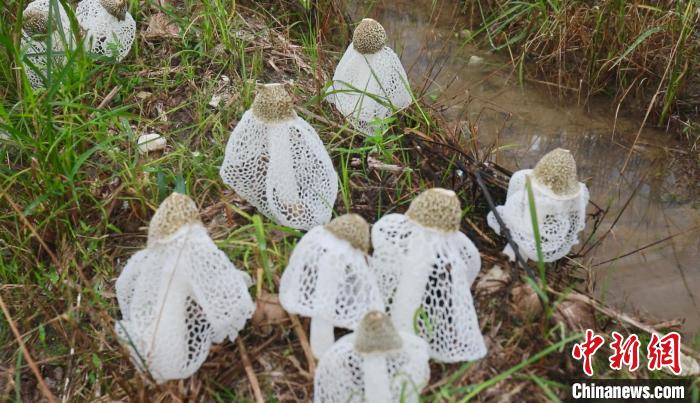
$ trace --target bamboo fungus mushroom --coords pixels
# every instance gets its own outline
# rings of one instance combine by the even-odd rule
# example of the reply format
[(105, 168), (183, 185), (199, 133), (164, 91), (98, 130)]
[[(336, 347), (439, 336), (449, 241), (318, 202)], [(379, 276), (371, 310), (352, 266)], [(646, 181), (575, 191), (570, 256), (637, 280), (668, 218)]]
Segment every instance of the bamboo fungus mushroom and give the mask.
[[(572, 246), (578, 242), (578, 234), (585, 228), (585, 211), (589, 198), (588, 188), (577, 180), (577, 172), (575, 160), (568, 150), (558, 148), (543, 156), (533, 169), (526, 169), (515, 172), (510, 179), (505, 205), (495, 207), (506, 225), (523, 256), (532, 260), (538, 259), (526, 182), (529, 177), (534, 198), (540, 236), (541, 246), (545, 263), (558, 260), (570, 252)], [(487, 215), (488, 225), (500, 234), (500, 227), (492, 212)], [(508, 245), (503, 252), (514, 260), (513, 249)]]
[(416, 322), (419, 334), (429, 343), (431, 358), (443, 362), (454, 362), (479, 359), (486, 354), (486, 347), (480, 329), (470, 290), (472, 284), (480, 269), (480, 254), (469, 238), (459, 231), (461, 212), (459, 200), (453, 191), (433, 187), (414, 198), (406, 214), (387, 214), (373, 226), (372, 237), (374, 248), (371, 266), (375, 272), (390, 315), (399, 330), (412, 331)]
[(366, 314), (355, 333), (343, 337), (326, 352), (319, 362), (314, 381), (314, 403), (357, 402), (381, 403), (402, 402), (417, 402), (421, 390), (428, 382), (430, 373), (428, 347), (424, 340), (407, 332), (397, 332), (388, 316), (376, 310)]
[(208, 235), (198, 216), (197, 207), (189, 197), (175, 192), (165, 199), (152, 218), (149, 228), (147, 248), (131, 257), (117, 280), (116, 292), (123, 319), (116, 323), (116, 332), (129, 348), (132, 360), (140, 370), (146, 370), (159, 382), (191, 376), (207, 358), (211, 343), (222, 342), (227, 336), (233, 341), (255, 309), (247, 289), (251, 284), (250, 276), (236, 269), (223, 252), (218, 249)]
[(65, 60), (66, 51), (73, 48), (74, 43), (70, 29), (70, 24), (67, 14), (60, 3), (49, 0), (35, 0), (27, 5), (23, 13), (21, 48), (24, 55), (24, 68), (31, 86), (36, 89), (44, 87), (48, 79), (53, 77), (54, 72), (61, 69)]
[(129, 53), (135, 37), (136, 24), (128, 9), (128, 0), (83, 0), (78, 5), (76, 11), (76, 18), (86, 34), (86, 40), (90, 47), (91, 52), (101, 55), (115, 57), (117, 61), (121, 61)]
[(412, 101), (408, 79), (400, 60), (393, 50), (385, 45), (386, 34), (382, 25), (372, 19), (363, 19), (354, 31), (353, 40), (337, 66), (328, 98), (345, 117), (361, 131), (371, 134), (374, 129), (373, 120), (387, 118), (396, 109), (402, 109), (410, 105)]
[(337, 176), (329, 156), (315, 130), (295, 113), (292, 100), (282, 84), (259, 85), (251, 110), (246, 111), (231, 135), (226, 148), (225, 158), (220, 170), (223, 181), (266, 216), (281, 224), (295, 228), (307, 230), (326, 223), (330, 220), (338, 189)]
[(318, 359), (334, 342), (334, 326), (355, 329), (365, 313), (371, 310), (380, 310), (384, 308), (375, 279), (368, 266), (369, 226), (363, 218), (355, 214), (346, 214), (333, 220), (327, 225), (314, 228), (303, 237), (293, 251), (280, 283), (280, 302), (288, 312), (311, 317), (311, 346), (314, 354)]

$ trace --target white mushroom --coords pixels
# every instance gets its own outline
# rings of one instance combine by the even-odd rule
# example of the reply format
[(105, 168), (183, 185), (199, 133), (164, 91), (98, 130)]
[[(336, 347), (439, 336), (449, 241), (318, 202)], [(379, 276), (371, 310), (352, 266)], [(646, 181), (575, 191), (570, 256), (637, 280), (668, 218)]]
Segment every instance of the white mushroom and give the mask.
[(307, 230), (326, 223), (330, 220), (338, 189), (337, 176), (329, 156), (315, 130), (295, 113), (292, 100), (282, 84), (260, 85), (251, 109), (246, 111), (231, 135), (226, 148), (224, 161), (219, 172), (223, 181), (266, 216), (281, 224), (295, 228)]
[[(538, 260), (526, 185), (527, 178), (530, 178), (538, 222), (542, 250), (545, 263), (558, 260), (570, 252), (572, 246), (578, 242), (578, 234), (585, 228), (585, 211), (589, 198), (588, 188), (578, 181), (575, 161), (568, 150), (557, 148), (544, 156), (536, 165), (534, 169), (526, 169), (515, 172), (510, 179), (505, 205), (495, 207), (507, 227), (520, 252), (527, 259)], [(488, 225), (500, 234), (500, 226), (491, 211), (487, 217)], [(513, 249), (508, 244), (503, 252), (514, 260)]]
[(133, 361), (139, 369), (146, 370), (159, 382), (191, 376), (206, 359), (212, 342), (220, 342), (228, 336), (233, 341), (255, 308), (247, 289), (252, 283), (248, 274), (236, 269), (224, 253), (217, 248), (199, 219), (196, 204), (186, 195), (174, 193), (165, 199), (152, 218), (149, 228), (147, 248), (131, 257), (116, 282), (116, 292), (123, 319), (116, 323), (116, 332), (129, 348)]
[(117, 61), (121, 61), (129, 52), (135, 37), (136, 22), (128, 11), (128, 0), (82, 0), (76, 8), (76, 18), (85, 32), (86, 42), (89, 46), (91, 52), (104, 56), (115, 57)]
[(382, 25), (372, 19), (363, 19), (354, 31), (353, 39), (337, 66), (328, 98), (345, 117), (360, 130), (369, 134), (373, 134), (375, 120), (389, 117), (396, 109), (402, 109), (410, 105), (412, 101), (408, 79), (400, 60), (391, 48), (385, 46), (386, 34)]
[(413, 331), (415, 322), (419, 333), (429, 344), (431, 358), (441, 362), (455, 362), (482, 358), (486, 353), (486, 347), (480, 329), (470, 289), (481, 265), (479, 252), (469, 238), (459, 231), (461, 212), (459, 200), (453, 191), (433, 187), (414, 198), (406, 214), (388, 214), (381, 219), (371, 228), (374, 251), (370, 266), (375, 272), (389, 312), (398, 330)]
[(355, 214), (347, 214), (332, 220), (328, 225), (315, 227), (303, 237), (293, 251), (280, 283), (280, 302), (287, 312), (311, 317), (311, 345), (314, 356), (319, 357), (334, 343), (334, 326), (354, 329), (366, 313), (371, 310), (383, 310), (382, 297), (377, 288), (376, 281), (368, 266), (369, 226), (363, 218)]
[(315, 375), (314, 386), (314, 403), (326, 403), (367, 402), (371, 403), (418, 402), (420, 392), (428, 382), (430, 374), (428, 347), (424, 340), (407, 332), (397, 332), (389, 318), (381, 312), (375, 311), (368, 313), (363, 319), (356, 332), (343, 337), (331, 347), (321, 359)]
[(65, 52), (74, 48), (74, 42), (68, 17), (60, 2), (49, 0), (35, 0), (27, 5), (23, 13), (21, 45), (24, 59), (24, 69), (32, 88), (43, 88), (50, 77), (54, 77), (63, 66), (66, 58)]

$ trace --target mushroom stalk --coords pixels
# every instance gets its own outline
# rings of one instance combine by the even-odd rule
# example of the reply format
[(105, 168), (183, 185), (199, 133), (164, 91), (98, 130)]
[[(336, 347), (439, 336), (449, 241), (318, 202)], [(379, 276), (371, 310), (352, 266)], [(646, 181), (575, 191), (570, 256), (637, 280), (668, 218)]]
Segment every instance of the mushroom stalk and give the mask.
[(312, 351), (315, 357), (318, 359), (332, 346), (335, 340), (334, 331), (334, 327), (332, 323), (319, 317), (315, 317), (311, 319), (311, 324), (310, 328), (311, 338), (310, 342)]
[(385, 355), (381, 353), (369, 353), (363, 356), (363, 377), (365, 401), (369, 403), (384, 403), (393, 401), (391, 395), (389, 374), (387, 365)]
[(406, 271), (400, 278), (391, 311), (392, 319), (397, 329), (413, 333), (413, 322), (416, 312), (420, 307), (422, 303), (422, 299), (429, 277), (429, 270), (425, 266), (429, 264), (428, 260), (431, 256), (430, 252), (426, 246), (426, 240), (420, 238), (409, 250), (421, 249), (421, 253), (415, 254), (422, 257), (421, 261), (415, 262), (414, 270)]
[[(289, 173), (294, 172), (294, 157), (292, 154), (292, 145), (288, 133), (289, 129), (281, 133), (277, 133), (277, 138), (269, 143), (270, 153), (269, 172), (278, 174)], [(287, 180), (282, 176), (273, 178), (274, 184), (273, 190), (274, 196), (278, 198), (282, 208), (292, 210), (295, 205), (299, 203), (298, 188), (296, 181), (292, 180)], [(274, 203), (273, 195), (268, 194), (269, 202)], [(279, 124), (286, 126), (285, 122)]]

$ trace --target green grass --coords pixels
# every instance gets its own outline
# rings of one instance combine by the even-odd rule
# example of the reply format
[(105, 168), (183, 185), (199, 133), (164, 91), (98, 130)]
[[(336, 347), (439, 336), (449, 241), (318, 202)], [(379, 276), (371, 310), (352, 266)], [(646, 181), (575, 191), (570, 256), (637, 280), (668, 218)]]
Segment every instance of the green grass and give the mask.
[[(158, 204), (172, 191), (186, 192), (195, 200), (216, 243), (236, 265), (257, 280), (253, 295), (276, 293), (280, 275), (301, 233), (278, 225), (261, 216), (222, 183), (218, 173), (228, 135), (243, 112), (252, 104), (256, 82), (295, 81), (292, 90), (300, 114), (316, 128), (328, 149), (340, 176), (340, 191), (334, 213), (357, 212), (372, 222), (387, 213), (403, 211), (415, 194), (433, 185), (456, 189), (466, 212), (485, 232), (483, 199), (472, 191), (471, 179), (454, 174), (458, 153), (444, 153), (444, 159), (427, 153), (428, 143), (417, 149), (420, 136), (440, 142), (450, 137), (419, 98), (412, 107), (382, 122), (385, 129), (366, 137), (355, 131), (321, 98), (327, 86), (319, 71), (328, 77), (346, 44), (337, 27), (344, 21), (336, 1), (240, 2), (229, 0), (184, 1), (180, 3), (130, 2), (139, 33), (129, 56), (121, 63), (95, 58), (79, 49), (68, 53), (65, 67), (58, 66), (44, 90), (31, 90), (20, 69), (24, 55), (19, 48), (19, 17), (26, 2), (11, 0), (0, 6), (0, 129), (10, 137), (0, 142), (0, 294), (32, 357), (26, 357), (2, 317), (0, 329), (0, 360), (3, 364), (0, 400), (25, 401), (38, 397), (28, 358), (35, 362), (54, 393), (71, 401), (88, 401), (106, 395), (117, 400), (136, 395), (148, 400), (180, 398), (194, 400), (253, 401), (237, 347), (229, 342), (215, 348), (204, 367), (191, 380), (158, 385), (136, 372), (114, 334), (114, 319), (119, 317), (113, 284), (127, 259), (145, 244), (146, 225)], [(502, 296), (479, 299), (485, 330), (500, 329), (495, 340), (505, 355), (463, 365), (434, 365), (431, 385), (438, 385), (425, 399), (464, 401), (502, 381), (511, 386), (524, 381), (530, 385), (521, 393), (560, 394), (542, 360), (552, 367), (569, 353), (561, 349), (573, 337), (562, 329), (542, 331), (539, 323), (523, 323), (499, 302)], [(308, 368), (297, 337), (288, 321), (276, 325), (250, 324), (242, 333), (265, 395), (273, 399), (292, 394), (302, 400), (311, 397), (311, 381), (303, 372)], [(163, 13), (180, 31), (174, 38), (145, 39), (142, 34), (155, 13)], [(135, 146), (139, 134), (157, 132), (168, 140), (165, 153), (141, 155)], [(369, 156), (385, 164), (406, 168), (399, 173), (369, 166)], [(498, 248), (483, 247), (484, 255), (497, 260)], [(218, 109), (207, 105), (214, 94), (223, 96)], [(464, 228), (472, 239), (480, 237), (470, 227)]]

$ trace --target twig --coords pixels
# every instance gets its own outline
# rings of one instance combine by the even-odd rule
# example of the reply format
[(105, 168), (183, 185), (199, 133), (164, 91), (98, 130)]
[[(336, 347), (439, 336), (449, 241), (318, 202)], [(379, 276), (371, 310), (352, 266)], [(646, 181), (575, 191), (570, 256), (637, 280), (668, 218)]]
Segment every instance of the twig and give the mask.
[[(587, 304), (605, 315), (610, 317), (620, 322), (624, 322), (638, 329), (646, 332), (650, 334), (659, 334), (659, 332), (653, 327), (637, 320), (626, 314), (609, 307), (594, 299), (586, 295), (579, 293), (568, 293), (566, 294), (555, 290), (549, 286), (546, 288), (552, 293), (556, 295), (578, 300), (579, 301)], [(700, 353), (682, 344), (681, 349), (684, 353), (697, 359), (700, 359)]]
[[(488, 189), (484, 183), (479, 170), (477, 168), (473, 173), (477, 181), (477, 183), (482, 190), (483, 193), (491, 211), (499, 224), (501, 234), (505, 237), (508, 243), (511, 247), (518, 262), (524, 269), (533, 282), (538, 283), (538, 278), (520, 254), (517, 243), (513, 241), (512, 237), (508, 228), (498, 213), (492, 198)], [(461, 166), (460, 169), (464, 169)]]
[(626, 210), (648, 175), (647, 171), (641, 179), (640, 179), (635, 188), (625, 203), (622, 207), (606, 232), (602, 234), (600, 238), (593, 243), (588, 249), (579, 253), (581, 256), (585, 256), (603, 241), (609, 234), (615, 226), (623, 214)]
[(58, 273), (61, 274), (63, 270), (62, 271), (62, 266), (56, 256), (53, 252), (39, 235), (36, 230), (33, 226), (10, 197), (8, 193), (4, 193), (5, 198), (13, 209), (17, 214), (20, 219), (33, 235), (35, 236), (42, 247), (47, 253), (56, 267)]
[(479, 228), (469, 217), (465, 217), (465, 221), (469, 224), (472, 229), (476, 232), (490, 244), (494, 246), (496, 246), (496, 242)]
[(244, 344), (240, 336), (236, 340), (244, 367), (247, 376), (249, 380), (257, 403), (265, 403), (259, 383), (256, 375), (253, 369), (251, 362)]
[(101, 109), (103, 108), (112, 101), (112, 100), (117, 94), (121, 87), (120, 85), (117, 85), (110, 91), (100, 103), (97, 107), (97, 109)]
[[(15, 338), (21, 349), (25, 359), (28, 365), (34, 374), (39, 384), (39, 388), (44, 396), (48, 401), (53, 403), (57, 402), (56, 398), (51, 392), (44, 380), (36, 364), (25, 345), (17, 328), (2, 297), (0, 295), (0, 306), (14, 335)], [(20, 388), (20, 385), (16, 385), (17, 388)]]
[(308, 363), (308, 370), (309, 374), (313, 377), (315, 372), (315, 358), (311, 350), (309, 342), (306, 333), (303, 328), (297, 316), (293, 314), (289, 314), (291, 320), (295, 331), (300, 342), (303, 351), (305, 356)]
[(595, 267), (621, 259), (629, 256), (649, 248), (672, 239), (676, 237), (696, 230), (700, 227), (696, 226), (686, 230), (663, 238), (649, 243), (632, 251), (625, 253), (621, 255), (592, 265), (591, 267)]

